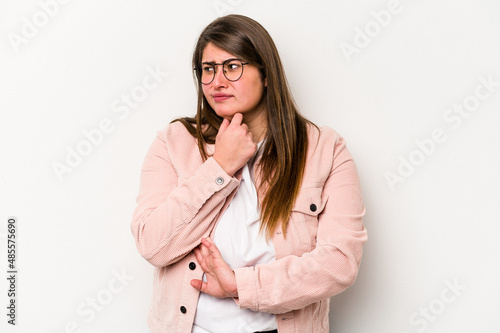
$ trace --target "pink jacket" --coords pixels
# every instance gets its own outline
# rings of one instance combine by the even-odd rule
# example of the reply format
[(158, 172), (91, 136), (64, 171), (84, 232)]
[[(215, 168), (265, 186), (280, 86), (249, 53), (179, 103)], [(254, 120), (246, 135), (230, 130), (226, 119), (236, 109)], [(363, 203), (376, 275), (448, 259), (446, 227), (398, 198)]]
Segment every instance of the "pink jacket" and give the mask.
[[(239, 298), (235, 300), (241, 308), (276, 314), (279, 333), (329, 332), (329, 298), (341, 292), (353, 284), (356, 278), (367, 233), (362, 221), (365, 212), (356, 167), (342, 137), (329, 127), (322, 127), (320, 132), (314, 127), (308, 125), (309, 146), (305, 172), (302, 187), (291, 214), (285, 238), (279, 226), (272, 237), (277, 261), (268, 264), (235, 269)], [(152, 302), (148, 318), (148, 325), (154, 333), (190, 333), (200, 293), (189, 284), (192, 279), (201, 279), (203, 273), (194, 256), (193, 249), (199, 245), (202, 237), (212, 236), (217, 222), (237, 190), (241, 177), (241, 169), (231, 178), (212, 157), (203, 162), (195, 140), (178, 121), (159, 132), (145, 158), (142, 169), (139, 195), (131, 226), (138, 250), (145, 259), (155, 266)], [(208, 155), (214, 153), (214, 144), (206, 147)]]

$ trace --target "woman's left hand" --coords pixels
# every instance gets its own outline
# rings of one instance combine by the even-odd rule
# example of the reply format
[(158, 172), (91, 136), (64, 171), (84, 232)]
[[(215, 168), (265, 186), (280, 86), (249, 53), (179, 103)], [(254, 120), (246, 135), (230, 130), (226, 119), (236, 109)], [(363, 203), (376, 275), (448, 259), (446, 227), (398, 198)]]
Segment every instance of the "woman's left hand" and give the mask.
[(207, 282), (195, 279), (191, 280), (191, 285), (196, 289), (202, 292), (217, 298), (238, 297), (236, 280), (234, 272), (223, 259), (217, 247), (210, 238), (206, 239), (202, 238), (201, 243), (198, 248), (194, 249), (195, 256), (202, 269), (206, 273)]

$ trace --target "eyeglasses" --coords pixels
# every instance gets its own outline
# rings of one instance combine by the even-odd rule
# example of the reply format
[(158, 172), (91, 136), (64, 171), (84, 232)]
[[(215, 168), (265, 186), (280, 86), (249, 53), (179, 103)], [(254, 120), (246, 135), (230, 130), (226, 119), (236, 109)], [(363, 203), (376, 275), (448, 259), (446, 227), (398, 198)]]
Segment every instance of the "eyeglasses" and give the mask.
[(217, 63), (211, 62), (203, 63), (201, 67), (195, 67), (196, 75), (198, 79), (202, 84), (207, 85), (211, 83), (214, 80), (217, 66), (221, 65), (223, 68), (223, 73), (227, 80), (234, 82), (240, 79), (243, 73), (243, 66), (250, 63), (245, 63), (239, 59), (229, 59), (221, 63)]

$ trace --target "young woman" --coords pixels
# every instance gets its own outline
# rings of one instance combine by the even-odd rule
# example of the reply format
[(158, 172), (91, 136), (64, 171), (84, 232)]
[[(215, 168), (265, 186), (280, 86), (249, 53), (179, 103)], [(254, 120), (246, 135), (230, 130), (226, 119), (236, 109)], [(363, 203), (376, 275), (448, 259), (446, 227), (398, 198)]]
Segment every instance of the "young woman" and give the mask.
[(153, 300), (147, 323), (153, 332), (233, 333), (238, 332), (329, 332), (329, 299), (352, 285), (356, 278), (367, 234), (362, 221), (365, 212), (356, 167), (343, 138), (329, 127), (318, 128), (299, 113), (291, 95), (277, 49), (270, 35), (259, 23), (245, 16), (230, 15), (214, 20), (200, 35), (193, 56), (193, 64), (198, 90), (198, 105), (195, 117), (177, 119), (158, 134), (147, 154), (142, 168), (140, 189), (131, 227), (139, 253), (155, 267)]

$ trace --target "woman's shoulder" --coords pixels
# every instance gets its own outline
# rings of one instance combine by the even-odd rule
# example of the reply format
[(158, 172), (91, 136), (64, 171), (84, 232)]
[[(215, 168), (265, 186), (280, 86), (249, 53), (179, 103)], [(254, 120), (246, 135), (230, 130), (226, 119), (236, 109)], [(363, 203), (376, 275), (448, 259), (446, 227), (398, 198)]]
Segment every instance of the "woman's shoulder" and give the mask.
[(192, 126), (194, 130), (196, 125), (188, 125), (186, 122), (186, 125), (182, 122), (178, 120), (174, 120), (165, 126), (160, 130), (157, 131), (157, 135), (165, 142), (182, 140), (185, 139), (194, 138), (189, 131), (185, 125)]
[(170, 154), (186, 154), (186, 152), (197, 147), (197, 142), (194, 136), (190, 133), (182, 121), (173, 121), (157, 132), (157, 138), (161, 140), (166, 147)]
[(315, 147), (319, 145), (323, 146), (326, 145), (334, 145), (338, 144), (338, 142), (343, 140), (343, 138), (336, 130), (331, 127), (327, 126), (319, 126), (311, 122), (307, 123), (307, 127), (309, 146)]

